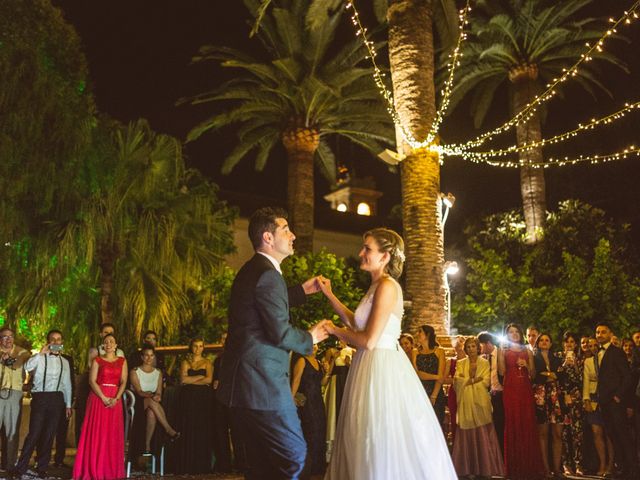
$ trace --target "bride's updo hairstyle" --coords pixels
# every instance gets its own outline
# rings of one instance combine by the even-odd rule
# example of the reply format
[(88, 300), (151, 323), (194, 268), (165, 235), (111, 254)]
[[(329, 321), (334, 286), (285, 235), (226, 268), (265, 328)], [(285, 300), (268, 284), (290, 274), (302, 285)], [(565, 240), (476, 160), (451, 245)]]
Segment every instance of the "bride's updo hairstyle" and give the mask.
[(376, 242), (380, 251), (389, 253), (390, 259), (386, 267), (386, 272), (394, 278), (397, 279), (401, 276), (405, 259), (404, 248), (404, 243), (402, 237), (392, 230), (385, 228), (376, 228), (366, 232), (362, 238), (372, 237)]

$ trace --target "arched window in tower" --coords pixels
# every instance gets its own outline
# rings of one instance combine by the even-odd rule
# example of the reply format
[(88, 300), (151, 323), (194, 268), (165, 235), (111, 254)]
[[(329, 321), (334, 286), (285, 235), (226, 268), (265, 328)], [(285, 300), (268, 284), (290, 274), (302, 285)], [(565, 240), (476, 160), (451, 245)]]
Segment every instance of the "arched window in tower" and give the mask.
[(357, 209), (357, 214), (366, 216), (370, 216), (371, 214), (371, 209), (370, 205), (364, 202), (362, 202), (358, 204)]

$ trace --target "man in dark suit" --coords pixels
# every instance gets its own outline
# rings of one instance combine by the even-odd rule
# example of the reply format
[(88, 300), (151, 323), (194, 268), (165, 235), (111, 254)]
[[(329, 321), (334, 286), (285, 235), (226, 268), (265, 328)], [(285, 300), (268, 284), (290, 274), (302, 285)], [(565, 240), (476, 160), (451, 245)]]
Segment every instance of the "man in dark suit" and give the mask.
[(628, 427), (627, 410), (632, 408), (631, 383), (632, 377), (629, 365), (623, 351), (611, 343), (612, 331), (608, 324), (601, 322), (596, 327), (595, 336), (600, 348), (594, 359), (594, 363), (598, 377), (597, 396), (606, 429), (613, 441), (616, 455), (623, 463), (623, 475), (629, 479), (637, 479), (637, 468), (633, 441)]
[(232, 286), (229, 313), (229, 327), (224, 356), (221, 362), (217, 398), (230, 408), (232, 427), (238, 434), (246, 450), (246, 476), (247, 480), (262, 479), (297, 479), (304, 466), (306, 445), (289, 384), (289, 353), (292, 350), (303, 355), (311, 354), (313, 344), (327, 338), (326, 321), (319, 322), (307, 332), (291, 326), (288, 306), (304, 303), (306, 294), (319, 292), (318, 278), (313, 278), (301, 285), (288, 289), (281, 274), (280, 262), (293, 253), (294, 234), (289, 230), (285, 212), (279, 209), (263, 208), (253, 214), (249, 223), (249, 236), (256, 253), (239, 271)]

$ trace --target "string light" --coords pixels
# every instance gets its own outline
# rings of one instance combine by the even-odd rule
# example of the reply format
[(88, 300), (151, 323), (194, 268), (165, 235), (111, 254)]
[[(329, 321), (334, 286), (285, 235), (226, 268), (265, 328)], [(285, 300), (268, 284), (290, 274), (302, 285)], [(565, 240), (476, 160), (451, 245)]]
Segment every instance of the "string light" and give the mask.
[(563, 74), (559, 77), (553, 79), (551, 83), (546, 85), (547, 90), (537, 96), (511, 119), (501, 126), (489, 132), (484, 133), (475, 139), (460, 145), (451, 145), (452, 148), (466, 149), (480, 146), (497, 135), (508, 131), (515, 126), (521, 123), (525, 123), (532, 118), (540, 105), (554, 97), (558, 92), (557, 88), (559, 84), (564, 82), (570, 77), (577, 75), (579, 66), (583, 63), (591, 61), (595, 52), (601, 52), (606, 39), (617, 32), (617, 27), (621, 24), (630, 24), (633, 18), (634, 20), (638, 19), (638, 14), (636, 11), (640, 6), (640, 0), (636, 0), (632, 7), (616, 20), (610, 17), (609, 21), (612, 25), (593, 46), (586, 42), (587, 51), (583, 53), (573, 66), (567, 69), (563, 69)]
[[(505, 124), (466, 143), (441, 146), (434, 143), (449, 105), (455, 71), (460, 62), (462, 41), (467, 38), (463, 28), (468, 24), (467, 15), (471, 10), (468, 0), (464, 8), (459, 11), (459, 37), (455, 48), (448, 58), (452, 59), (447, 66), (449, 74), (442, 91), (442, 101), (426, 139), (419, 142), (402, 123), (395, 107), (393, 95), (386, 86), (383, 79), (385, 75), (376, 62), (377, 54), (374, 43), (367, 38), (367, 30), (362, 23), (358, 12), (352, 0), (347, 0), (346, 8), (352, 10), (351, 20), (356, 30), (355, 34), (362, 37), (373, 67), (373, 77), (376, 85), (387, 104), (387, 110), (404, 141), (413, 149), (426, 149), (438, 154), (441, 162), (444, 156), (456, 156), (475, 163), (481, 163), (504, 168), (520, 168), (523, 164), (519, 161), (496, 161), (491, 159), (522, 151), (527, 151), (563, 141), (576, 136), (581, 132), (618, 120), (631, 110), (640, 108), (640, 102), (628, 104), (622, 109), (599, 119), (595, 119), (570, 131), (539, 141), (486, 152), (473, 152), (468, 149), (480, 146), (495, 136), (508, 131), (517, 125), (528, 122), (537, 111), (540, 105), (554, 97), (558, 93), (557, 86), (569, 78), (577, 75), (579, 66), (594, 59), (595, 52), (602, 52), (605, 41), (617, 32), (617, 27), (623, 24), (628, 25), (639, 18), (640, 0), (636, 1), (619, 19), (609, 18), (611, 26), (594, 45), (586, 43), (587, 50), (580, 57), (572, 67), (563, 69), (563, 74), (546, 85), (547, 89), (537, 96)], [(640, 150), (633, 145), (622, 151), (605, 155), (580, 156), (572, 159), (567, 157), (560, 159), (551, 158), (542, 163), (526, 163), (533, 168), (546, 168), (588, 162), (594, 164), (613, 161), (640, 155)]]
[(529, 151), (540, 148), (546, 145), (559, 143), (574, 137), (585, 131), (594, 129), (598, 126), (607, 125), (623, 117), (629, 112), (636, 109), (640, 109), (640, 101), (632, 104), (625, 104), (624, 108), (598, 119), (592, 119), (589, 123), (583, 124), (579, 124), (575, 129), (559, 134), (547, 139), (543, 139), (539, 141), (526, 143), (520, 146), (514, 145), (504, 149), (492, 150), (484, 152), (473, 152), (454, 146), (444, 146), (443, 151), (445, 155), (471, 157), (480, 159), (502, 157), (506, 156), (512, 153)]
[(363, 25), (353, 1), (347, 1), (346, 8), (352, 10), (351, 21), (356, 29), (355, 36), (362, 36), (364, 45), (368, 51), (368, 57), (371, 61), (374, 71), (373, 75), (375, 83), (387, 104), (387, 110), (405, 142), (410, 145), (412, 149), (428, 149), (432, 151), (439, 149), (433, 144), (449, 104), (455, 70), (460, 63), (459, 59), (461, 55), (460, 48), (462, 42), (466, 36), (464, 32), (464, 27), (467, 23), (467, 16), (470, 10), (469, 0), (467, 0), (466, 6), (459, 13), (459, 34), (456, 47), (450, 56), (451, 60), (448, 66), (449, 76), (443, 89), (441, 107), (438, 111), (426, 139), (419, 142), (413, 135), (402, 123), (395, 107), (392, 93), (386, 86), (383, 79), (385, 75), (379, 67), (376, 61), (377, 54), (374, 43), (367, 38), (367, 30)]
[(506, 161), (496, 161), (485, 158), (479, 158), (470, 156), (466, 153), (461, 153), (459, 156), (468, 161), (479, 164), (485, 164), (496, 167), (509, 168), (520, 168), (524, 166), (547, 169), (553, 167), (558, 167), (583, 163), (599, 164), (628, 158), (632, 156), (640, 156), (640, 147), (632, 145), (619, 152), (601, 155), (583, 155), (573, 158), (566, 157), (560, 158), (550, 158), (544, 162), (534, 163), (534, 162)]

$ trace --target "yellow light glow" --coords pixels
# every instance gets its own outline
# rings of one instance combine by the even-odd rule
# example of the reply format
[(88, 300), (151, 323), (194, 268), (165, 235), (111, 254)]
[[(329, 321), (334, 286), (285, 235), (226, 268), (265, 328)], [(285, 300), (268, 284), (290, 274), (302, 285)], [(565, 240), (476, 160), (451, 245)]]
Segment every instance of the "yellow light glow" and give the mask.
[(369, 216), (371, 215), (371, 210), (370, 205), (364, 202), (362, 202), (358, 204), (357, 209), (357, 213), (358, 215)]

